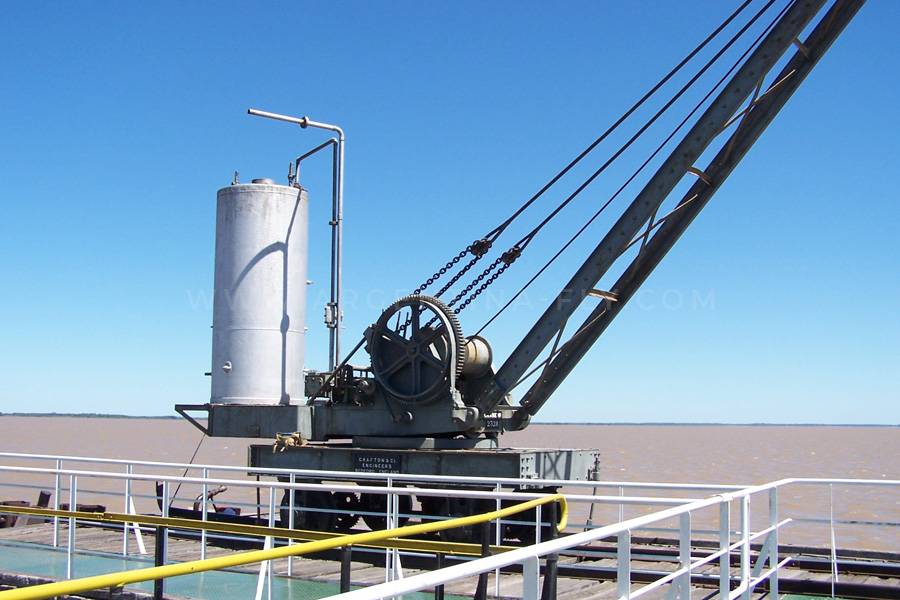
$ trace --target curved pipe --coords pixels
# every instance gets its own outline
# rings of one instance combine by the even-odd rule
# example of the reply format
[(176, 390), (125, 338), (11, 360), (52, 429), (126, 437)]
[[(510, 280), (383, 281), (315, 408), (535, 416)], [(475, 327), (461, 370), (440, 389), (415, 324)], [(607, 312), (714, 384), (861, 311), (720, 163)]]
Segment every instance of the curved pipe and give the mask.
[(340, 361), (340, 344), (342, 313), (342, 242), (344, 147), (345, 137), (343, 130), (338, 126), (310, 120), (307, 116), (297, 118), (248, 108), (248, 114), (296, 124), (305, 129), (309, 127), (332, 131), (338, 134), (337, 152), (335, 170), (337, 196), (336, 201), (336, 212), (333, 221), (335, 227), (332, 245), (333, 257), (332, 274), (332, 292), (335, 305), (334, 326), (333, 331), (334, 347), (329, 360), (329, 369), (333, 370)]

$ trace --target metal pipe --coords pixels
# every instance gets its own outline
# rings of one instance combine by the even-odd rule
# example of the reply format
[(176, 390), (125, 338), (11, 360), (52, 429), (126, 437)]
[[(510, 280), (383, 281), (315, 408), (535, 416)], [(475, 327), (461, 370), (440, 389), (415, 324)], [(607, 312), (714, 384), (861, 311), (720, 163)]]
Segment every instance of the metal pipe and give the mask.
[(337, 144), (337, 138), (332, 138), (327, 141), (323, 143), (311, 150), (302, 155), (295, 160), (295, 168), (298, 169), (301, 161), (313, 155), (328, 146), (333, 144)]
[(334, 373), (339, 363), (338, 355), (340, 354), (340, 321), (341, 309), (339, 284), (341, 260), (339, 254), (339, 243), (341, 232), (340, 228), (339, 207), (341, 193), (339, 192), (338, 173), (341, 167), (339, 156), (344, 146), (339, 142), (333, 149), (332, 211), (331, 228), (331, 257), (330, 304), (329, 308), (333, 311), (331, 327), (329, 334), (329, 370)]
[(336, 279), (336, 306), (335, 353), (333, 364), (339, 363), (341, 355), (340, 348), (340, 334), (342, 318), (342, 238), (343, 216), (344, 150), (345, 137), (342, 130), (335, 128), (339, 135), (339, 148), (338, 171), (337, 177), (338, 181), (337, 202), (338, 206), (337, 225)]
[(338, 274), (340, 264), (337, 254), (337, 245), (339, 234), (338, 230), (339, 200), (337, 175), (340, 167), (339, 162), (339, 142), (336, 138), (332, 138), (302, 155), (295, 160), (295, 177), (299, 179), (299, 168), (301, 161), (311, 156), (330, 145), (333, 147), (332, 213), (330, 224), (332, 231), (331, 241), (330, 284), (330, 296), (326, 318), (326, 325), (329, 330), (329, 349), (328, 354), (329, 368), (334, 374), (337, 364), (336, 349), (339, 345), (338, 337), (339, 325), (333, 318), (332, 314), (337, 314), (338, 310), (337, 288)]
[(310, 120), (307, 116), (299, 118), (252, 109), (248, 109), (248, 114), (297, 124), (304, 129), (311, 127), (336, 132), (338, 136), (336, 166), (335, 171), (337, 195), (335, 204), (337, 208), (334, 220), (333, 253), (334, 257), (332, 266), (333, 274), (334, 319), (334, 355), (329, 357), (329, 367), (332, 371), (340, 361), (340, 335), (342, 316), (342, 246), (344, 150), (345, 136), (343, 130), (338, 126)]

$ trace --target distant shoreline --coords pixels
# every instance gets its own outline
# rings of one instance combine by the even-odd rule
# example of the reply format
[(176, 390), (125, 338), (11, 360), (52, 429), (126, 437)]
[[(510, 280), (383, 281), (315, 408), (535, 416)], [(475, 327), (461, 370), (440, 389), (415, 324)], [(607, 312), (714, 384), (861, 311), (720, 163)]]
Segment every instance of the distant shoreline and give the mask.
[[(573, 426), (583, 426), (587, 425), (600, 426), (699, 426), (722, 427), (859, 427), (900, 427), (900, 425), (882, 424), (838, 424), (816, 423), (728, 423), (706, 422), (602, 422), (532, 422), (532, 425)], [(178, 415), (153, 416), (147, 415), (134, 415), (87, 413), (58, 413), (0, 412), (0, 417), (46, 417), (85, 418), (124, 419), (183, 419)]]

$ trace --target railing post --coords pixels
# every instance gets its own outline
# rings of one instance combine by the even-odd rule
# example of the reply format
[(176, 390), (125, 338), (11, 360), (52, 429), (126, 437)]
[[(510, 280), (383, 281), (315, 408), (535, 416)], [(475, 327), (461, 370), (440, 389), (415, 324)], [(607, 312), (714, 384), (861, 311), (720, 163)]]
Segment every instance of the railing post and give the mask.
[[(287, 513), (288, 515), (287, 526), (290, 530), (294, 530), (294, 514), (295, 490), (292, 488), (288, 490), (288, 509)], [(288, 556), (288, 577), (293, 576), (294, 564), (294, 556)], [(296, 481), (296, 477), (295, 473), (290, 473), (289, 484), (294, 484)], [(288, 538), (287, 545), (293, 545), (296, 541), (292, 538)], [(284, 522), (281, 526), (285, 526)]]
[(745, 600), (750, 600), (751, 590), (749, 585), (750, 581), (750, 550), (749, 513), (750, 498), (749, 495), (741, 495), (740, 514), (741, 545), (740, 562), (740, 588), (742, 591), (742, 598)]
[[(436, 553), (436, 561), (435, 570), (439, 570), (444, 568), (445, 564), (445, 555), (442, 553)], [(439, 584), (441, 585), (436, 586), (434, 592), (434, 600), (444, 600), (444, 591), (445, 589), (443, 584)]]
[(729, 596), (731, 579), (730, 570), (730, 563), (731, 553), (726, 551), (730, 546), (730, 531), (731, 527), (730, 520), (731, 500), (725, 500), (719, 506), (719, 550), (723, 552), (719, 559), (720, 576), (719, 593), (720, 600), (727, 600)]
[[(556, 600), (557, 594), (558, 553), (552, 553), (546, 556), (542, 593), (541, 600)], [(552, 502), (548, 504), (548, 510), (549, 514), (548, 518), (551, 525), (548, 531), (550, 539), (556, 539), (558, 533), (556, 525), (558, 523), (557, 506), (557, 502)]]
[[(131, 463), (126, 466), (125, 495), (123, 512), (130, 513), (131, 487), (131, 476), (133, 471)], [(122, 523), (122, 530), (123, 535), (122, 554), (124, 556), (128, 556), (128, 543), (129, 527), (128, 523)]]
[[(162, 566), (165, 564), (167, 555), (167, 527), (159, 526), (156, 529), (155, 541), (154, 566)], [(169, 515), (169, 482), (164, 480), (162, 488), (162, 516), (166, 519)], [(163, 600), (164, 596), (164, 578), (154, 580), (154, 600)]]
[(770, 578), (770, 597), (777, 600), (779, 596), (779, 574), (778, 570), (779, 558), (779, 545), (778, 514), (777, 487), (772, 487), (769, 492), (769, 525), (772, 529), (769, 535), (771, 540), (771, 544), (769, 552), (769, 565), (773, 572)]
[[(167, 538), (166, 533), (167, 528), (163, 526), (156, 526), (154, 561), (154, 566), (163, 566), (165, 563)], [(164, 578), (154, 579), (154, 592), (153, 594), (154, 600), (163, 600), (164, 596)]]
[[(396, 493), (390, 492), (385, 496), (386, 514), (386, 518), (385, 522), (387, 529), (395, 529), (399, 524), (399, 498)], [(399, 549), (395, 547), (386, 549), (388, 570), (388, 580), (393, 581), (402, 577), (402, 569), (400, 562)], [(386, 481), (386, 487), (393, 488), (393, 480), (389, 476)]]
[[(74, 576), (74, 557), (75, 535), (76, 521), (74, 517), (69, 517), (68, 521), (67, 552), (67, 579), (72, 579)], [(77, 479), (75, 475), (70, 475), (69, 482), (69, 510), (74, 512), (77, 508)]]
[(830, 528), (831, 571), (831, 594), (834, 598), (836, 584), (838, 581), (838, 571), (836, 545), (835, 528), (833, 491), (834, 487), (833, 483), (829, 483), (829, 496), (830, 516), (829, 520)]
[[(502, 544), (503, 538), (504, 527), (502, 523), (502, 519), (497, 519), (494, 529), (494, 543), (498, 546)], [(502, 507), (502, 502), (499, 495), (502, 492), (502, 483), (497, 483), (495, 487), (495, 492), (498, 496), (495, 500), (495, 510), (499, 511)], [(500, 597), (500, 577), (501, 569), (497, 568), (495, 571), (495, 596)]]
[[(485, 557), (490, 555), (490, 521), (485, 521), (481, 527), (482, 531), (481, 540), (481, 556)], [(483, 572), (479, 574), (474, 600), (486, 600), (487, 595), (488, 573)]]
[(689, 511), (680, 515), (679, 520), (679, 557), (680, 567), (688, 571), (678, 576), (676, 584), (678, 588), (678, 595), (681, 600), (690, 600), (691, 596), (691, 515)]
[[(272, 594), (271, 587), (271, 577), (269, 577), (271, 569), (271, 560), (264, 560), (260, 562), (259, 571), (257, 579), (257, 585), (254, 600), (261, 600), (263, 589), (267, 587), (267, 598), (271, 599)], [(263, 546), (263, 551), (271, 550), (274, 542), (272, 536), (265, 536)]]
[(341, 573), (340, 576), (340, 592), (341, 594), (349, 592), (351, 580), (350, 576), (351, 572), (352, 546), (347, 545), (340, 548)]
[(631, 530), (626, 530), (619, 533), (617, 537), (617, 596), (619, 600), (630, 600), (631, 550)]
[(540, 562), (538, 556), (530, 556), (524, 560), (522, 564), (523, 578), (523, 600), (538, 600), (539, 576), (539, 572)]
[[(56, 459), (56, 469), (54, 493), (54, 510), (60, 510), (61, 478), (61, 459)], [(59, 547), (59, 516), (53, 516), (53, 547)]]
[[(269, 514), (268, 525), (271, 529), (275, 527), (275, 487), (269, 487)], [(267, 581), (268, 585), (267, 596), (268, 600), (272, 600), (273, 594), (274, 561), (269, 560), (267, 563)], [(272, 548), (275, 544), (275, 539), (270, 537)], [(256, 508), (259, 512), (260, 507)]]
[(542, 509), (543, 505), (538, 504), (535, 508), (535, 524), (536, 530), (535, 539), (535, 543), (539, 544), (543, 541), (542, 536)]
[[(208, 485), (209, 469), (204, 467), (202, 470), (202, 477), (204, 481), (202, 486), (201, 515), (201, 521), (208, 521), (208, 516), (207, 514), (208, 508), (207, 504), (209, 500), (208, 495), (209, 490)], [(205, 528), (201, 530), (201, 559), (207, 559), (207, 530)]]

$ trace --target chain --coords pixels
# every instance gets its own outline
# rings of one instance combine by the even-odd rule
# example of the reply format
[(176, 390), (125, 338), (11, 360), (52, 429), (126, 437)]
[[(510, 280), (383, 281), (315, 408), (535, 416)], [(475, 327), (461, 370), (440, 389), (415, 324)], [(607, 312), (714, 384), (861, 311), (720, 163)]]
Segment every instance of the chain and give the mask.
[(425, 289), (436, 281), (452, 267), (457, 264), (471, 251), (472, 247), (470, 244), (467, 248), (462, 251), (450, 261), (442, 268), (437, 271), (413, 292), (415, 294), (421, 294)]
[(464, 301), (461, 305), (454, 310), (454, 314), (459, 314), (464, 309), (491, 284), (511, 265), (509, 264), (505, 264), (499, 269)]
[(438, 293), (433, 296), (439, 298), (449, 289), (479, 261), (483, 255), (477, 255), (472, 258), (470, 262), (464, 267), (446, 284), (442, 287)]
[[(461, 299), (468, 294), (502, 262), (502, 257), (497, 259), (478, 276), (464, 289), (457, 294), (448, 304), (448, 307), (452, 307)], [(495, 276), (492, 280), (497, 278)]]

